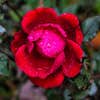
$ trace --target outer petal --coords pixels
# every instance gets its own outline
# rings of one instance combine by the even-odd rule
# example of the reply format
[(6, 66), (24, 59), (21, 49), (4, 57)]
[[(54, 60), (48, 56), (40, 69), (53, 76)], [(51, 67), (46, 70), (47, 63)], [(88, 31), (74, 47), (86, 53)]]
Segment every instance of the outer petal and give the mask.
[(63, 65), (63, 70), (64, 74), (68, 77), (74, 77), (75, 76), (80, 72), (81, 64), (80, 60), (81, 60), (83, 56), (83, 52), (79, 45), (74, 42), (71, 40), (67, 40), (67, 45), (65, 49), (65, 57), (66, 55), (65, 61)]
[(27, 39), (27, 35), (21, 31), (17, 32), (14, 34), (14, 39), (11, 43), (11, 49), (14, 55), (17, 51), (18, 49), (18, 48), (27, 42), (26, 37)]
[(56, 73), (52, 74), (45, 79), (36, 78), (32, 78), (32, 76), (30, 79), (33, 83), (44, 88), (51, 88), (56, 87), (62, 84), (63, 80), (64, 80), (64, 76), (61, 71), (57, 71)]
[(21, 68), (20, 69), (24, 71), (28, 76), (33, 77), (45, 78), (50, 74), (54, 72), (59, 66), (60, 68), (60, 64), (61, 65), (64, 58), (64, 57), (61, 56), (64, 54), (60, 53), (62, 54), (60, 55), (55, 59), (57, 60), (48, 58), (42, 56), (39, 54), (34, 50), (33, 52), (29, 53), (28, 52), (27, 47), (26, 49), (26, 45), (24, 45), (20, 47), (16, 54), (16, 57), (15, 55), (17, 65)]
[(57, 16), (55, 11), (51, 8), (37, 8), (37, 9), (30, 11), (24, 15), (22, 22), (22, 27), (25, 32), (29, 34), (30, 32), (31, 30), (32, 32), (33, 27), (39, 24), (52, 23), (57, 23)]
[(67, 13), (62, 14), (60, 17), (59, 15), (59, 20), (60, 24), (62, 27), (66, 32), (68, 36), (68, 38), (78, 43), (79, 44), (81, 44), (83, 39), (83, 36), (79, 25), (79, 21), (77, 17), (78, 16), (73, 15), (75, 14)]

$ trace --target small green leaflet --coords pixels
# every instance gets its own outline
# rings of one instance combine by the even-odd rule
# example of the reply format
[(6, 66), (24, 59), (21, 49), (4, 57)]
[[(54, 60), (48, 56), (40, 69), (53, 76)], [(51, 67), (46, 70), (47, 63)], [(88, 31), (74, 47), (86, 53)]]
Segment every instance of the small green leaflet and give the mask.
[(86, 42), (94, 38), (95, 37), (97, 32), (99, 31), (100, 27), (100, 16), (94, 16), (96, 17), (92, 17), (87, 19), (82, 23), (82, 27), (84, 35), (84, 42)]
[(0, 53), (0, 75), (4, 76), (8, 76), (9, 74), (8, 63), (8, 59), (6, 55), (2, 53)]

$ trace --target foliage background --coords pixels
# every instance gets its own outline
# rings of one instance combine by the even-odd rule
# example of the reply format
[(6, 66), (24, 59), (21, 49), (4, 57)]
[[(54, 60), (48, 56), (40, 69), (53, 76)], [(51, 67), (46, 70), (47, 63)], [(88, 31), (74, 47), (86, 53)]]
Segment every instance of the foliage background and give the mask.
[[(0, 100), (99, 100), (100, 96), (100, 0), (0, 0)], [(60, 14), (66, 12), (70, 12), (76, 14), (79, 18), (81, 27), (84, 35), (84, 39), (82, 47), (84, 49), (84, 53), (85, 55), (82, 61), (83, 63), (83, 67), (80, 74), (76, 77), (72, 79), (68, 79), (66, 78), (62, 86), (61, 86), (57, 88), (45, 90), (45, 89), (38, 87), (32, 84), (28, 79), (16, 66), (13, 55), (12, 54), (10, 48), (10, 44), (14, 34), (14, 32), (20, 29), (20, 19), (21, 21), (23, 15), (29, 10), (33, 9), (37, 7), (42, 7), (42, 6), (55, 8), (54, 9)]]

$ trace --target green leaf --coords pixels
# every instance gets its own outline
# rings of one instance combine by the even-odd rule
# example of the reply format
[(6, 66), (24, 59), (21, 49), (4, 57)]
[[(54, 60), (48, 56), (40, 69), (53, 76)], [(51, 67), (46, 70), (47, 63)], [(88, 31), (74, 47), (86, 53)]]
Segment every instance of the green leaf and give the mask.
[(19, 18), (12, 10), (10, 11), (9, 12), (9, 13), (11, 17), (14, 21), (19, 22)]
[(44, 0), (44, 6), (47, 7), (51, 7), (52, 3), (51, 0)]
[(79, 75), (73, 79), (73, 82), (79, 90), (86, 88), (89, 86), (90, 74), (90, 72), (83, 67), (81, 71), (80, 75)]
[(33, 9), (37, 7), (38, 6), (39, 0), (25, 0), (25, 3), (31, 6)]
[[(81, 72), (81, 73), (87, 80), (88, 81), (90, 79), (91, 75), (88, 69), (87, 71), (84, 67)], [(88, 63), (89, 63), (89, 62), (88, 61)]]
[(60, 7), (64, 8), (69, 4), (70, 0), (60, 0)]
[(8, 59), (6, 55), (2, 53), (0, 53), (0, 75), (8, 76), (9, 74), (8, 63)]
[(85, 42), (90, 40), (94, 38), (95, 37), (97, 32), (99, 31), (100, 27), (100, 16), (94, 16), (96, 17), (89, 18), (85, 20), (82, 24), (82, 27), (84, 35), (84, 40)]
[(4, 14), (1, 14), (0, 12), (0, 20), (3, 20), (4, 18)]
[(94, 73), (100, 73), (100, 66), (99, 68), (100, 64), (100, 51), (97, 52), (97, 51), (93, 53), (93, 59), (92, 63), (94, 64), (94, 69), (93, 67)]
[(75, 100), (84, 100), (84, 99), (87, 95), (88, 91), (87, 93), (87, 89), (86, 91), (79, 91), (73, 95)]
[(71, 100), (72, 99), (70, 95), (71, 93), (67, 88), (64, 92), (64, 96), (65, 100)]
[(75, 5), (71, 5), (66, 8), (63, 9), (63, 13), (66, 12), (72, 13), (76, 14), (78, 10), (79, 6), (78, 4), (73, 4)]
[(47, 7), (56, 7), (56, 0), (44, 0), (44, 6)]
[(81, 89), (87, 84), (85, 80), (84, 80), (82, 76), (79, 76), (75, 78), (74, 81), (74, 82), (78, 89)]
[(64, 100), (64, 99), (61, 93), (60, 92), (62, 91), (55, 88), (53, 89), (49, 89), (46, 91), (46, 95), (48, 99), (49, 100)]
[(94, 8), (96, 11), (96, 12), (100, 13), (100, 0), (95, 0), (94, 7)]
[(5, 1), (7, 0), (0, 0), (0, 7)]

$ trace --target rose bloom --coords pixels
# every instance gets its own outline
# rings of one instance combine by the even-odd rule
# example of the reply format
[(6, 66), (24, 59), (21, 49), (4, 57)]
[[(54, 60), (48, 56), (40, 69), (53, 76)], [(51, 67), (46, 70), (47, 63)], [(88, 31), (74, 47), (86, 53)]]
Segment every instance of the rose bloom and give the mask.
[(14, 34), (14, 38), (11, 44), (11, 49), (14, 55), (16, 63), (21, 70), (26, 74), (33, 83), (39, 86), (46, 88), (51, 88), (56, 87), (62, 84), (64, 77), (72, 78), (79, 74), (80, 70), (82, 65), (81, 60), (83, 56), (83, 51), (80, 46), (82, 42), (83, 38), (83, 37), (79, 24), (78, 18), (74, 15), (70, 13), (66, 13), (59, 15), (57, 15), (53, 8), (38, 8), (37, 9), (27, 12), (23, 17), (21, 24), (22, 29)]

